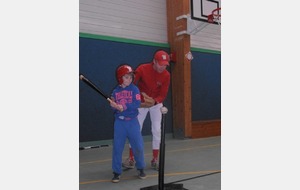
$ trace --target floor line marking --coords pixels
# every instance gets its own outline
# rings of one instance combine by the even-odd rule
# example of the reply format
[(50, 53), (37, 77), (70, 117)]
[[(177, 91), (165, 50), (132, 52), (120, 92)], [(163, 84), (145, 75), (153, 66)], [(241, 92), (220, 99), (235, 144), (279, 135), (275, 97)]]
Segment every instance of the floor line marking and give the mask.
[[(181, 172), (169, 173), (165, 173), (164, 176), (172, 176), (185, 175), (202, 174), (206, 174), (218, 172), (221, 172), (221, 170), (209, 170), (205, 171), (201, 171), (187, 172)], [(78, 184), (83, 185), (96, 183), (107, 182), (111, 182), (111, 179), (101, 179), (99, 180), (93, 180), (81, 182)], [(137, 179), (137, 176), (135, 176), (130, 177), (126, 177), (122, 178), (121, 176), (121, 180), (126, 180)], [(147, 178), (151, 178), (158, 177), (158, 174), (150, 174), (152, 175), (147, 175)]]

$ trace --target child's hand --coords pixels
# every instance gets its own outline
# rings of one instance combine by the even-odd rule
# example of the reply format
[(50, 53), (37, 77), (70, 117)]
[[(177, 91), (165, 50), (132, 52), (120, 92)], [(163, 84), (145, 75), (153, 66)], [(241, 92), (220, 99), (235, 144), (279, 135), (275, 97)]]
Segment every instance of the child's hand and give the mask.
[(117, 104), (117, 107), (119, 107), (115, 109), (118, 109), (121, 113), (124, 109), (123, 106), (121, 104)]
[(110, 101), (110, 106), (120, 111), (121, 112), (124, 110), (122, 105), (118, 104), (111, 99), (108, 99), (109, 103)]

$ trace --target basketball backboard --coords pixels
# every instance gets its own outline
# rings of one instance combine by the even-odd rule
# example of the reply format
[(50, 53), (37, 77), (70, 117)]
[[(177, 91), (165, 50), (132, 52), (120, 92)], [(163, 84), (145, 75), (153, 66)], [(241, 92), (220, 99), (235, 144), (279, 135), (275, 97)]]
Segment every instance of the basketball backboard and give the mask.
[[(212, 14), (212, 11), (216, 9), (221, 8), (221, 0), (190, 0), (191, 10), (191, 19), (206, 22), (208, 22), (208, 15)], [(213, 23), (216, 24), (218, 23)]]

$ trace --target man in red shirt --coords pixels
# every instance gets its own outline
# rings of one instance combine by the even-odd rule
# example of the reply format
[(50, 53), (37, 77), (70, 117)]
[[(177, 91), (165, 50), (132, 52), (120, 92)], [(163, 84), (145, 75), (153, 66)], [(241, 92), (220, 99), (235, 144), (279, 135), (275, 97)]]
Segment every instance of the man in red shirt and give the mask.
[[(143, 123), (149, 111), (150, 115), (152, 136), (152, 143), (153, 157), (151, 161), (151, 168), (158, 170), (159, 167), (158, 158), (161, 136), (161, 126), (162, 114), (160, 110), (167, 95), (169, 87), (170, 81), (170, 73), (166, 69), (167, 66), (169, 66), (170, 59), (169, 54), (162, 50), (158, 50), (154, 55), (152, 62), (139, 65), (135, 71), (135, 78), (134, 82), (138, 87), (142, 95), (141, 100), (141, 106), (139, 109), (138, 120), (142, 131)], [(122, 164), (124, 168), (135, 168), (135, 162), (132, 150), (130, 147), (129, 156)]]

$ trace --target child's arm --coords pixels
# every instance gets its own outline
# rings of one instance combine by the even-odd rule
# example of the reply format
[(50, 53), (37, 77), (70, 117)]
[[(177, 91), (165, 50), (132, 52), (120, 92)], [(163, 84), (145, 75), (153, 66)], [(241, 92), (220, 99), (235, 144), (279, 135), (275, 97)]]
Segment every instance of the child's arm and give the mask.
[(124, 110), (122, 105), (120, 104), (118, 104), (115, 102), (113, 97), (110, 98), (112, 99), (108, 99), (110, 103), (110, 105), (111, 107), (116, 109), (120, 111), (121, 112)]

